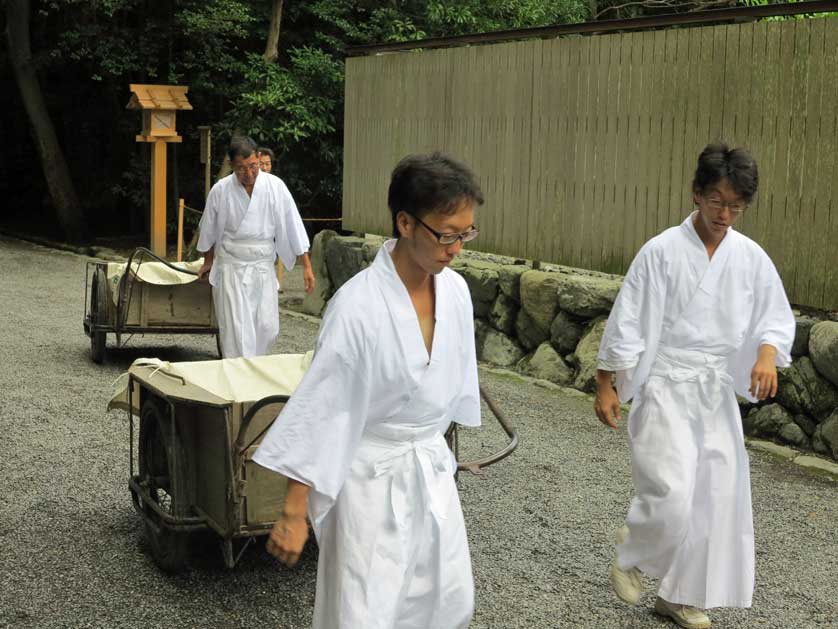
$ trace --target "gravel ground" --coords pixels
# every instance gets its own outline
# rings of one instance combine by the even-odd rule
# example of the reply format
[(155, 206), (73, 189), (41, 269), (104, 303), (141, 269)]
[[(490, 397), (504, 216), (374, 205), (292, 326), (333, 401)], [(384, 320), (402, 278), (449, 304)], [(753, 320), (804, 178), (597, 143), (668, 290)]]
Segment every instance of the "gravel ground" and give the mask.
[[(82, 332), (84, 257), (0, 237), (0, 348), (0, 479), (0, 627), (292, 628), (309, 626), (313, 602), (316, 550), (309, 547), (297, 569), (278, 568), (258, 543), (247, 550), (235, 570), (226, 570), (211, 537), (196, 538), (190, 571), (175, 577), (162, 574), (152, 561), (128, 493), (128, 433), (125, 413), (104, 411), (113, 380), (137, 357), (153, 355), (172, 361), (214, 359), (214, 340), (196, 336), (149, 336), (132, 339), (126, 348), (110, 349), (105, 366), (94, 365), (89, 358), (89, 342)], [(674, 626), (651, 613), (652, 593), (635, 609), (618, 602), (608, 588), (606, 572), (612, 554), (611, 537), (626, 510), (632, 489), (625, 432), (610, 432), (596, 423), (587, 397), (574, 392), (549, 390), (513, 377), (483, 371), (481, 379), (521, 433), (521, 448), (482, 478), (467, 474), (460, 476), (461, 494), (471, 543), (477, 594), (474, 628), (637, 628)], [(753, 610), (718, 610), (713, 613), (714, 627), (836, 627), (838, 485), (759, 452), (751, 452), (757, 540), (757, 586)], [(283, 314), (279, 351), (294, 352), (311, 348), (317, 325)], [(487, 413), (485, 429), (464, 431), (462, 439), (466, 459), (501, 447), (501, 434)], [(293, 273), (286, 280), (283, 301), (290, 304), (299, 298), (299, 276)]]

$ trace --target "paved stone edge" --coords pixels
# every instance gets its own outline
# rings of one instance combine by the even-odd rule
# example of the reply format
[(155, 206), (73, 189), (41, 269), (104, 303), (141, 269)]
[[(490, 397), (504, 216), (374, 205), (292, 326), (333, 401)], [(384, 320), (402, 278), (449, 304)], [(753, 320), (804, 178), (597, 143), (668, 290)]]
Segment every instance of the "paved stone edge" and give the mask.
[(830, 478), (838, 482), (838, 463), (806, 453), (801, 452), (790, 447), (759, 439), (745, 438), (746, 445), (751, 449), (767, 453), (775, 457), (797, 465), (812, 473)]
[(44, 238), (7, 229), (0, 228), (0, 235), (8, 238), (30, 243), (49, 248), (76, 254), (87, 257), (92, 257), (103, 260), (118, 262), (125, 262), (126, 258), (120, 255), (110, 248), (104, 247), (85, 245), (76, 245), (54, 241)]
[[(838, 481), (838, 464), (817, 456), (801, 452), (790, 447), (759, 439), (745, 438), (746, 446), (754, 450), (765, 452), (802, 468), (809, 473)], [(576, 397), (586, 398), (593, 404), (594, 396), (570, 387), (561, 386), (549, 381), (533, 378), (508, 369), (495, 367), (481, 362), (479, 366), (480, 370), (500, 376), (513, 378), (523, 382)], [(626, 405), (621, 405), (623, 417), (627, 418), (630, 407)]]

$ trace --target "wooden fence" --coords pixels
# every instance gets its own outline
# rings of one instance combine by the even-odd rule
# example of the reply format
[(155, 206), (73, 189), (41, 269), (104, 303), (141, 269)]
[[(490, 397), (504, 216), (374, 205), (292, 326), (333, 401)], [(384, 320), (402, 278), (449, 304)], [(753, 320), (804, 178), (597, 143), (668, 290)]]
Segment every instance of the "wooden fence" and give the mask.
[(778, 266), (792, 303), (838, 310), (838, 18), (831, 17), (537, 40), (350, 58), (346, 68), (346, 89), (343, 218), (346, 229), (386, 234), (391, 230), (385, 195), (391, 170), (399, 159), (409, 153), (444, 150), (468, 163), (478, 173), (487, 201), (477, 214), (481, 235), (474, 245), (481, 250), (622, 274), (643, 242), (668, 226), (678, 224), (692, 207), (690, 185), (698, 153), (708, 142), (720, 139), (749, 148), (759, 164), (761, 183), (757, 199), (737, 227), (761, 243)]

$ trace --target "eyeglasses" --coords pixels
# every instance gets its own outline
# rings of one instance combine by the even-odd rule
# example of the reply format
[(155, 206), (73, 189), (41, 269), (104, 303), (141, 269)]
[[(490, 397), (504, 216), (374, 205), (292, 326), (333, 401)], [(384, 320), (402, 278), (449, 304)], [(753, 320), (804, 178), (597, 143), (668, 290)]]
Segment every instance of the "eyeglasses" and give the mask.
[(458, 233), (444, 233), (438, 232), (429, 226), (416, 216), (412, 216), (417, 221), (435, 236), (439, 244), (444, 245), (451, 245), (455, 243), (459, 240), (465, 243), (473, 240), (478, 236), (479, 232), (478, 228), (473, 228), (464, 232)]
[(234, 171), (237, 174), (244, 174), (248, 172), (253, 173), (257, 173), (260, 169), (260, 164), (257, 162), (256, 164), (240, 166), (235, 168)]
[(724, 207), (728, 209), (732, 215), (737, 216), (745, 212), (748, 207), (747, 203), (741, 201), (737, 201), (728, 203), (724, 202), (719, 198), (715, 197), (705, 197), (705, 199), (707, 206), (716, 211), (721, 211)]

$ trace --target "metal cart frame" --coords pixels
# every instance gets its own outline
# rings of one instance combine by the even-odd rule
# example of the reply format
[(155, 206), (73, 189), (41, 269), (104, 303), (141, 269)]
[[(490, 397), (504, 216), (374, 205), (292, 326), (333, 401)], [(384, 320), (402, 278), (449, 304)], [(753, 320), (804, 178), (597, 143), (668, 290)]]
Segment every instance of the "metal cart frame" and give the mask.
[[(142, 518), (154, 561), (164, 570), (174, 572), (183, 569), (187, 561), (189, 534), (199, 531), (210, 531), (218, 535), (225, 567), (233, 569), (255, 536), (267, 535), (278, 517), (285, 491), (285, 479), (251, 461), (251, 456), (289, 397), (285, 395), (267, 396), (250, 405), (223, 400), (187, 383), (177, 376), (166, 373), (165, 377), (180, 380), (178, 389), (152, 385), (130, 372), (128, 386), (128, 406), (130, 433), (129, 486), (134, 507)], [(484, 468), (509, 456), (518, 446), (518, 434), (481, 386), (481, 395), (508, 438), (506, 446), (492, 455), (473, 461), (458, 462), (458, 470), (482, 474)], [(459, 436), (454, 423), (445, 435), (456, 457), (459, 452)], [(135, 457), (134, 439), (135, 425), (134, 408), (139, 409), (138, 450)]]
[[(91, 338), (91, 359), (98, 364), (105, 360), (107, 333), (115, 333), (117, 346), (121, 346), (123, 335), (144, 334), (210, 334), (216, 336), (216, 347), (220, 358), (221, 354), (218, 327), (214, 313), (210, 286), (196, 283), (165, 286), (148, 284), (138, 280), (137, 274), (142, 263), (147, 260), (154, 260), (180, 273), (196, 276), (194, 272), (179, 268), (159, 257), (146, 248), (141, 247), (133, 250), (118, 284), (118, 297), (115, 305), (108, 287), (107, 274), (107, 262), (92, 260), (88, 261), (85, 270), (85, 285), (83, 326), (85, 334)], [(179, 308), (179, 314), (186, 313), (177, 323), (166, 322), (167, 308), (173, 316), (176, 304)], [(158, 321), (149, 320), (149, 310), (154, 307), (156, 299), (165, 300), (166, 304), (157, 304)], [(197, 314), (188, 322), (191, 308)]]

